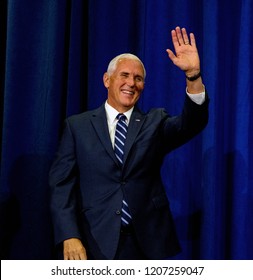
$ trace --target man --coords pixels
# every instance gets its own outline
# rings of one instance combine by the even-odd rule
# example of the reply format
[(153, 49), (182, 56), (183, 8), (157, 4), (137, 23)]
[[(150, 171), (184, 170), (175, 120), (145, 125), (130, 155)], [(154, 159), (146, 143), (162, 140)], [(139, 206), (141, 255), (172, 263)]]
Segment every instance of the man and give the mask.
[[(187, 89), (182, 115), (171, 117), (162, 109), (152, 109), (147, 113), (143, 113), (137, 108), (136, 104), (144, 88), (145, 77), (146, 73), (144, 66), (137, 56), (130, 54), (125, 54), (118, 56), (111, 61), (103, 78), (104, 84), (108, 91), (108, 97), (105, 103), (97, 109), (70, 117), (65, 122), (65, 127), (58, 151), (50, 172), (50, 183), (52, 190), (52, 199), (51, 204), (55, 233), (56, 244), (63, 244), (63, 259), (162, 259), (180, 253), (180, 247), (178, 243), (168, 202), (161, 178), (160, 171), (164, 156), (172, 150), (187, 142), (206, 127), (208, 119), (208, 98), (203, 85), (200, 73), (200, 62), (195, 40), (194, 34), (188, 35), (185, 29), (177, 27), (171, 32), (175, 55), (171, 50), (167, 50), (169, 57), (175, 65), (185, 72)], [(117, 117), (120, 112), (121, 116)]]

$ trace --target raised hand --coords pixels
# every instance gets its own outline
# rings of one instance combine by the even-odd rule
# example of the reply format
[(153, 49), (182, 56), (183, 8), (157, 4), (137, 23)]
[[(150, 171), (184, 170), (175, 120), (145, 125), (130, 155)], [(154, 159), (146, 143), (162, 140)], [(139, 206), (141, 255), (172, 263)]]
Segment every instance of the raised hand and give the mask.
[(176, 27), (175, 29), (171, 31), (172, 42), (173, 42), (175, 53), (172, 50), (168, 49), (166, 50), (170, 59), (171, 59), (174, 64), (182, 70), (184, 71), (187, 76), (193, 76), (199, 73), (200, 71), (200, 61), (197, 48), (196, 46), (195, 37), (193, 33), (189, 33), (189, 37), (185, 28)]

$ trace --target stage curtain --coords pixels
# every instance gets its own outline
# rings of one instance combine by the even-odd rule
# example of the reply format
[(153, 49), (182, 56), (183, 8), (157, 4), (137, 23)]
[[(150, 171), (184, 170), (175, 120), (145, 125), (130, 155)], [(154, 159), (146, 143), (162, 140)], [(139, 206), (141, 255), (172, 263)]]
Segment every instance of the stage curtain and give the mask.
[(204, 131), (188, 143), (169, 154), (164, 161), (162, 174), (183, 252), (174, 259), (253, 259), (253, 253), (253, 123), (253, 86), (251, 80), (253, 68), (252, 49), (253, 31), (253, 2), (249, 0), (224, 1), (212, 0), (173, 1), (169, 0), (47, 0), (38, 1), (28, 0), (10, 0), (0, 2), (0, 110), (0, 157), (1, 186), (0, 191), (0, 242), (1, 259), (55, 259), (52, 226), (49, 208), (48, 172), (55, 153), (62, 129), (63, 120), (68, 116), (98, 107), (106, 100), (107, 92), (103, 85), (102, 77), (110, 60), (120, 53), (131, 52), (140, 57), (145, 65), (147, 73), (145, 88), (138, 105), (144, 112), (153, 107), (163, 107), (172, 115), (180, 114), (183, 104), (186, 84), (184, 73), (171, 63), (166, 52), (167, 47), (173, 49), (170, 33), (176, 26), (184, 27), (195, 34), (201, 60), (201, 70), (204, 84), (210, 97), (210, 120)]

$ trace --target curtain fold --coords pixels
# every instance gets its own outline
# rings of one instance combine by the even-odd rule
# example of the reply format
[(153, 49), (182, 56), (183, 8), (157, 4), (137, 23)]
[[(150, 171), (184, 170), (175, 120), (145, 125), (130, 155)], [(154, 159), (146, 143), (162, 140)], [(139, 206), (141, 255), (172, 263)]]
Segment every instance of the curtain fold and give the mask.
[[(86, 67), (87, 55), (83, 53), (88, 48), (83, 48), (86, 29), (85, 22), (88, 14), (86, 4), (82, 1), (8, 1), (6, 31), (7, 29), (6, 52), (5, 83), (3, 95), (4, 102), (3, 111), (1, 158), (1, 218), (2, 252), (7, 252), (4, 258), (19, 259), (49, 259), (54, 257), (52, 228), (49, 207), (48, 171), (57, 146), (63, 120), (68, 115), (81, 111), (86, 101), (85, 95), (86, 81), (84, 74)], [(3, 238), (8, 236), (9, 243)]]
[(253, 245), (253, 158), (252, 107), (253, 103), (251, 78), (253, 61), (251, 48), (253, 24), (252, 20), (253, 4), (251, 0), (224, 1), (212, 0), (173, 1), (169, 0), (88, 0), (45, 0), (41, 1), (23, 0), (1, 1), (0, 8), (0, 74), (1, 106), (0, 118), (1, 124), (0, 177), (0, 243), (1, 259), (55, 259), (49, 203), (48, 171), (58, 144), (64, 117), (94, 108), (106, 100), (107, 92), (103, 85), (102, 77), (110, 60), (120, 53), (131, 52), (143, 59), (147, 72), (145, 88), (138, 106), (145, 111), (153, 107), (163, 107), (172, 115), (180, 113), (184, 101), (185, 87), (184, 74), (171, 63), (166, 52), (167, 47), (173, 49), (169, 31), (178, 25), (195, 34), (201, 59), (201, 69), (204, 83), (210, 97), (210, 117), (208, 125), (204, 131), (190, 142), (174, 151), (166, 157), (162, 171), (164, 181), (183, 251), (175, 259), (253, 259)]

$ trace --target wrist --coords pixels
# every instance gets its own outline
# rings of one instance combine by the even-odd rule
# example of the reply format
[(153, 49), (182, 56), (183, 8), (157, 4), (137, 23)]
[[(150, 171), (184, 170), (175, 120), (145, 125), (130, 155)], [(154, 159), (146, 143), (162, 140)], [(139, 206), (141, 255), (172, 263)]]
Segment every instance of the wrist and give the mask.
[(201, 73), (199, 70), (199, 72), (193, 75), (186, 75), (188, 74), (185, 75), (187, 80), (192, 81), (194, 81), (201, 77)]

